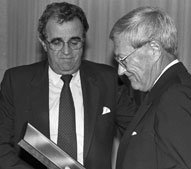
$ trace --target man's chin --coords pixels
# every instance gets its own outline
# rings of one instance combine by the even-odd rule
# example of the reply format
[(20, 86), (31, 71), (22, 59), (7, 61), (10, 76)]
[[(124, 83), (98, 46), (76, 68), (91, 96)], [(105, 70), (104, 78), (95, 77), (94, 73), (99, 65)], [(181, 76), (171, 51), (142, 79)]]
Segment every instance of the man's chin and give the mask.
[(73, 74), (77, 72), (79, 68), (75, 67), (76, 68), (65, 68), (61, 70), (60, 71), (61, 74)]
[(130, 80), (132, 88), (135, 90), (140, 90), (140, 85), (136, 82), (134, 80)]

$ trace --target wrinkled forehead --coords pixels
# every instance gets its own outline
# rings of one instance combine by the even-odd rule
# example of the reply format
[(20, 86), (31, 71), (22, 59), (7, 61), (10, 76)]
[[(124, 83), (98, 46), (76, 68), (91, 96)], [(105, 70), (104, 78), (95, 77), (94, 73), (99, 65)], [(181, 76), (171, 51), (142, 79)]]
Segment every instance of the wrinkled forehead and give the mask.
[(122, 51), (123, 49), (126, 50), (130, 48), (132, 48), (130, 41), (127, 37), (126, 35), (125, 37), (125, 35), (121, 33), (122, 34), (116, 34), (113, 39), (114, 44), (114, 48), (115, 50), (119, 50)]

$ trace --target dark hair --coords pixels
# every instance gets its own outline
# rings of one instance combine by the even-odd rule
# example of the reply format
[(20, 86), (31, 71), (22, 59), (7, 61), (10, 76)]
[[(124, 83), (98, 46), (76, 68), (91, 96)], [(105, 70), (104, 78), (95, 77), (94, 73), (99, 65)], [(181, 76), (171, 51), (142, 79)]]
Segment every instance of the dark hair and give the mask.
[(47, 38), (46, 35), (46, 28), (45, 30), (46, 25), (50, 18), (54, 18), (58, 20), (56, 21), (61, 24), (61, 23), (73, 20), (74, 18), (78, 18), (81, 22), (83, 26), (84, 30), (84, 37), (85, 35), (85, 34), (89, 28), (89, 23), (88, 25), (87, 19), (85, 15), (85, 14), (81, 8), (75, 5), (66, 2), (62, 2), (60, 3), (52, 3), (47, 5), (46, 8), (43, 13), (39, 20), (38, 25), (38, 30), (40, 39), (43, 41)]

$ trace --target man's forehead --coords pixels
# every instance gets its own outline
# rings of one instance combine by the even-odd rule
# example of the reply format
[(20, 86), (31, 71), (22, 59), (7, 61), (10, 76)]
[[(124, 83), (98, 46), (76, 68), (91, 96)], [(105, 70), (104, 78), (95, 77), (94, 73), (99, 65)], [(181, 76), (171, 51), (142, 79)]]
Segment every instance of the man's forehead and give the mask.
[(131, 44), (128, 39), (128, 38), (123, 35), (117, 35), (119, 36), (115, 36), (114, 41), (114, 48), (117, 53), (118, 50), (119, 53), (123, 52), (123, 53), (131, 48), (132, 48)]
[(67, 39), (73, 37), (78, 37), (76, 36), (81, 37), (83, 34), (83, 27), (79, 19), (75, 19), (73, 20), (61, 23), (59, 23), (55, 20), (50, 20), (47, 24), (46, 31), (47, 29), (47, 35), (51, 38), (55, 37)]

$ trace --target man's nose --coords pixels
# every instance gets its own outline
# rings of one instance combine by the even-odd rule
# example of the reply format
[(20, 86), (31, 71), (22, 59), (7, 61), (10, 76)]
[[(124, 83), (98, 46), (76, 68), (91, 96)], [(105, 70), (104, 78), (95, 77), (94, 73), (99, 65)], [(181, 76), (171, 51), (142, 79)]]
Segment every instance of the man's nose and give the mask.
[(119, 76), (124, 74), (126, 71), (126, 69), (119, 64), (118, 67), (118, 74)]
[(61, 49), (64, 54), (67, 55), (70, 53), (71, 49), (69, 46), (68, 42), (64, 42), (63, 44), (63, 48)]

